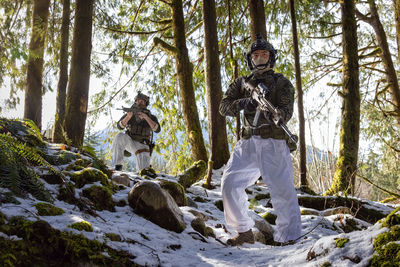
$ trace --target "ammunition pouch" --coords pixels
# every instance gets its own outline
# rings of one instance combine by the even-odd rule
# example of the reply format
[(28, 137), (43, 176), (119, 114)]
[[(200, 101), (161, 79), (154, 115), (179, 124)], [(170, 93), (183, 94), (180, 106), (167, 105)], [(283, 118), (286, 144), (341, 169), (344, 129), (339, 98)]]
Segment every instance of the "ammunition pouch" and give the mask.
[(275, 139), (281, 140), (285, 140), (291, 153), (297, 149), (297, 144), (291, 140), (281, 128), (278, 128), (274, 126), (264, 126), (259, 128), (253, 129), (249, 127), (243, 127), (241, 130), (241, 138), (245, 139), (249, 139), (252, 136), (259, 136), (264, 139), (272, 138)]

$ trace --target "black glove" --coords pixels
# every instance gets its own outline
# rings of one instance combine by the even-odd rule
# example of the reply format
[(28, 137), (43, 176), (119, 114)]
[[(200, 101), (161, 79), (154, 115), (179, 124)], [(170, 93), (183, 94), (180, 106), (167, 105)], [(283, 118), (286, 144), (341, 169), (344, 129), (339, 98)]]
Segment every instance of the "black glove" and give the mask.
[(258, 105), (258, 104), (255, 100), (250, 97), (246, 98), (244, 98), (239, 100), (239, 105), (240, 109), (244, 109), (246, 111), (251, 112), (255, 111)]

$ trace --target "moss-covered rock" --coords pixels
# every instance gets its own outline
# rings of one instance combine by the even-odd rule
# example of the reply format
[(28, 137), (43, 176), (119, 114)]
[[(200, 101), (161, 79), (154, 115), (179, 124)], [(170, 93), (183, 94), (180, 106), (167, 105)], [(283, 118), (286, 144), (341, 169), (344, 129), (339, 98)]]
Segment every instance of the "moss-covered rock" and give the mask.
[(186, 206), (188, 205), (188, 201), (186, 196), (184, 187), (181, 184), (174, 182), (166, 180), (159, 179), (158, 181), (161, 187), (162, 188), (168, 192), (173, 198), (179, 207), (180, 206)]
[(207, 169), (207, 165), (205, 161), (201, 160), (200, 160), (196, 162), (182, 173), (177, 176), (178, 182), (179, 183), (185, 188), (189, 187), (193, 184), (201, 180), (205, 174)]
[(75, 229), (79, 231), (82, 231), (93, 232), (93, 230), (92, 226), (89, 222), (85, 221), (80, 221), (82, 222), (77, 222), (70, 225), (66, 225), (69, 227)]
[(75, 182), (76, 187), (81, 188), (85, 185), (88, 184), (98, 181), (100, 181), (102, 185), (107, 185), (108, 183), (108, 177), (101, 171), (97, 169), (90, 167), (89, 167), (80, 171), (74, 172), (70, 174), (71, 180)]
[(136, 266), (132, 260), (136, 257), (124, 251), (117, 251), (96, 240), (92, 240), (85, 238), (82, 234), (77, 235), (70, 232), (61, 232), (53, 228), (46, 221), (37, 221), (33, 222), (27, 221), (20, 217), (14, 217), (9, 220), (6, 225), (0, 225), (3, 229), (7, 225), (7, 231), (2, 231), (9, 235), (17, 235), (21, 240), (14, 241), (7, 238), (0, 237), (0, 266), (56, 266), (60, 265), (60, 259), (62, 259), (62, 266)]
[(58, 157), (56, 160), (55, 165), (63, 165), (68, 164), (77, 160), (80, 156), (79, 154), (66, 150), (61, 150), (59, 153)]
[(40, 202), (42, 203), (37, 203), (34, 205), (36, 208), (40, 216), (54, 216), (61, 215), (66, 212), (62, 209), (54, 206), (48, 203)]
[(47, 173), (45, 174), (41, 174), (40, 177), (41, 178), (47, 182), (49, 184), (62, 184), (64, 181), (64, 177), (60, 174), (62, 173)]
[(223, 202), (223, 200), (218, 200), (214, 202), (214, 204), (220, 211), (224, 211)]
[(108, 210), (114, 212), (115, 210), (115, 204), (112, 197), (112, 191), (108, 188), (104, 186), (100, 186), (94, 185), (90, 187), (83, 190), (83, 196), (84, 196), (91, 200), (96, 210)]
[(90, 163), (94, 169), (95, 168), (101, 170), (107, 177), (111, 179), (113, 173), (111, 169), (110, 170), (106, 164), (105, 164), (104, 160), (98, 158), (93, 147), (87, 146), (86, 145), (82, 147), (81, 148), (83, 155), (88, 155), (86, 156), (90, 157)]
[(373, 246), (375, 250), (375, 252), (372, 258), (370, 266), (400, 266), (400, 243), (399, 245), (400, 238), (400, 225), (396, 225), (391, 227), (389, 232), (385, 232), (380, 234), (376, 236), (373, 242)]
[(213, 232), (212, 228), (206, 226), (204, 220), (203, 220), (200, 218), (194, 218), (196, 219), (192, 220), (191, 225), (193, 229), (201, 234), (206, 237), (213, 236), (211, 237), (215, 237), (214, 230)]
[(183, 214), (174, 200), (169, 193), (165, 190), (157, 183), (149, 181), (143, 181), (134, 185), (134, 186), (130, 191), (128, 195), (128, 200), (129, 204), (133, 209), (136, 214), (142, 215), (142, 216), (163, 228), (180, 233), (186, 228), (186, 225)]
[(60, 185), (59, 192), (57, 196), (57, 199), (68, 203), (74, 205), (77, 203), (77, 200), (75, 196), (75, 186), (70, 182)]
[(335, 247), (339, 248), (343, 248), (345, 245), (345, 244), (349, 242), (349, 239), (347, 238), (339, 238), (335, 240)]
[(117, 234), (113, 233), (106, 233), (105, 236), (112, 241), (114, 241), (121, 242), (122, 240), (121, 236)]
[(400, 215), (398, 212), (400, 211), (400, 207), (398, 207), (390, 213), (387, 217), (382, 220), (382, 227), (387, 227), (389, 228), (395, 225), (399, 225), (400, 223)]
[(153, 168), (149, 167), (148, 168), (144, 168), (138, 172), (140, 176), (148, 178), (153, 179), (157, 177), (156, 171)]
[(266, 213), (261, 216), (261, 217), (267, 221), (269, 223), (273, 225), (277, 224), (276, 223), (277, 216), (275, 214), (271, 213)]

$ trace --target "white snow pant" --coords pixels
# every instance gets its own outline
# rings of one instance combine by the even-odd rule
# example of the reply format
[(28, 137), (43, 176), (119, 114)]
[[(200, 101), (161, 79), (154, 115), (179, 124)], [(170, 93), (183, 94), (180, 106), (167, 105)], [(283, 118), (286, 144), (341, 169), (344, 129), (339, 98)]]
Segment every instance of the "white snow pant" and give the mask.
[(264, 183), (268, 186), (275, 214), (277, 215), (276, 226), (277, 230), (274, 234), (274, 240), (278, 242), (285, 242), (290, 240), (294, 240), (301, 236), (301, 220), (297, 194), (294, 187), (293, 178), (293, 168), (290, 153), (285, 140), (267, 139), (263, 139), (258, 136), (252, 136), (249, 140), (242, 139), (237, 143), (224, 171), (222, 179), (221, 186), (225, 218), (227, 225), (239, 232), (246, 232), (254, 226), (254, 221), (248, 216), (248, 207), (249, 205), (245, 189), (249, 186), (254, 184), (261, 175)]
[[(135, 154), (136, 151), (143, 149), (149, 149), (149, 146), (141, 143), (132, 139), (129, 135), (123, 132), (119, 132), (115, 137), (113, 141), (112, 147), (113, 153), (112, 162), (113, 166), (118, 165), (123, 165), (124, 154), (124, 150), (126, 150), (132, 154)], [(141, 152), (136, 155), (136, 170), (139, 171), (150, 166), (150, 152)]]

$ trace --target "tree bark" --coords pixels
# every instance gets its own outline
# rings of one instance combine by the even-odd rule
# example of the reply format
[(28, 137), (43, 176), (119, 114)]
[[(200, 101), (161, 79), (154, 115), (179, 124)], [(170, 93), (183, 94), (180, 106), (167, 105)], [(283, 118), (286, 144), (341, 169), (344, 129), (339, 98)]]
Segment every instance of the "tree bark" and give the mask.
[(205, 74), (207, 101), (208, 125), (211, 156), (210, 154), (210, 159), (213, 163), (213, 169), (219, 169), (229, 160), (229, 150), (226, 131), (226, 121), (224, 116), (220, 115), (219, 110), (219, 105), (223, 95), (222, 91), (221, 80), (219, 54), (216, 15), (215, 0), (204, 0), (202, 10), (203, 14), (204, 36), (205, 64)]
[(394, 105), (394, 116), (396, 119), (398, 124), (400, 125), (400, 90), (396, 72), (391, 56), (387, 39), (383, 26), (380, 20), (376, 5), (374, 0), (368, 0), (370, 8), (371, 16), (369, 17), (363, 15), (359, 12), (356, 13), (362, 20), (370, 24), (373, 28), (375, 32), (378, 43), (382, 51), (380, 54), (385, 71), (386, 76), (393, 107)]
[(185, 123), (186, 131), (192, 150), (192, 157), (194, 161), (203, 160), (207, 163), (207, 154), (205, 146), (196, 104), (193, 83), (193, 68), (189, 59), (188, 50), (186, 46), (185, 27), (183, 9), (182, 0), (173, 0), (171, 4), (172, 10), (172, 22), (174, 34), (174, 40), (177, 51), (175, 55), (175, 62), (178, 75), (183, 112)]
[(266, 30), (266, 22), (264, 6), (264, 1), (262, 0), (250, 0), (249, 3), (250, 18), (251, 40), (254, 41), (256, 40), (256, 36), (259, 32), (261, 34), (264, 40), (268, 40)]
[(52, 137), (53, 142), (58, 143), (65, 142), (63, 132), (63, 123), (65, 114), (66, 91), (68, 80), (68, 56), (69, 34), (70, 8), (70, 0), (63, 0), (63, 10), (61, 32), (61, 40), (59, 68), (59, 79), (57, 89), (56, 112), (54, 127)]
[(298, 38), (297, 29), (297, 25), (295, 11), (295, 5), (294, 0), (289, 0), (290, 11), (292, 24), (292, 28), (293, 42), (295, 63), (296, 77), (297, 99), (298, 104), (299, 122), (299, 136), (300, 158), (300, 180), (301, 186), (308, 186), (307, 179), (306, 154), (305, 131), (305, 123), (303, 101), (303, 94), (301, 78), (301, 72), (299, 54)]
[(78, 147), (82, 145), (84, 136), (86, 118), (87, 114), (90, 71), (90, 65), (92, 29), (93, 5), (95, 0), (77, 0), (75, 8), (75, 17), (73, 38), (71, 64), (70, 71), (70, 80), (68, 85), (68, 89), (66, 103), (66, 111), (64, 124), (64, 128), (68, 138), (74, 146)]
[(336, 169), (331, 188), (325, 194), (332, 194), (342, 192), (354, 194), (355, 178), (357, 168), (359, 141), (360, 119), (359, 65), (358, 60), (357, 26), (355, 16), (355, 1), (341, 1), (342, 25), (343, 37), (342, 41), (343, 49), (343, 92), (341, 93), (343, 98), (342, 107), (342, 112), (340, 138), (340, 147), (339, 156), (336, 165)]
[(42, 127), (42, 95), (43, 93), (42, 88), (43, 68), (44, 60), (43, 58), (45, 46), (45, 40), (47, 33), (50, 0), (35, 0), (33, 8), (32, 30), (29, 48), (29, 53), (27, 71), (27, 78), (25, 95), (24, 114), (24, 118), (32, 120), (40, 130)]
[[(238, 76), (238, 62), (233, 53), (232, 31), (232, 27), (231, 10), (231, 5), (230, 0), (226, 0), (226, 4), (228, 9), (228, 25), (227, 29), (229, 38), (229, 52), (231, 63), (231, 65), (233, 69), (233, 75), (232, 80), (234, 80), (239, 77)], [(235, 117), (236, 123), (236, 132), (235, 130), (236, 141), (240, 141), (240, 130), (241, 128), (240, 113)]]
[(400, 0), (393, 0), (395, 13), (395, 20), (396, 34), (397, 46), (398, 58), (398, 62), (400, 62)]

